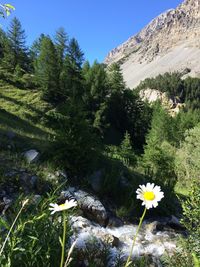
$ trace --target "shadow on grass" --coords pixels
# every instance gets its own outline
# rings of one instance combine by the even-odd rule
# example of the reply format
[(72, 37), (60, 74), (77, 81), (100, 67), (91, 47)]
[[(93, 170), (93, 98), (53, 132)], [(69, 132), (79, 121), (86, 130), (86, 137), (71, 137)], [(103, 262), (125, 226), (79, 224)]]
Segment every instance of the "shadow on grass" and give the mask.
[(17, 116), (10, 113), (3, 109), (0, 109), (0, 125), (1, 125), (5, 126), (14, 131), (19, 130), (25, 133), (31, 134), (34, 135), (39, 135), (43, 136), (47, 135), (47, 133), (41, 129), (31, 124), (25, 120), (22, 119)]
[(25, 108), (34, 112), (40, 116), (41, 117), (45, 117), (45, 114), (41, 111), (35, 108), (31, 105), (30, 104), (22, 103), (22, 102), (8, 96), (2, 95), (0, 92), (0, 98), (5, 99), (7, 101), (14, 103), (16, 105), (25, 107)]

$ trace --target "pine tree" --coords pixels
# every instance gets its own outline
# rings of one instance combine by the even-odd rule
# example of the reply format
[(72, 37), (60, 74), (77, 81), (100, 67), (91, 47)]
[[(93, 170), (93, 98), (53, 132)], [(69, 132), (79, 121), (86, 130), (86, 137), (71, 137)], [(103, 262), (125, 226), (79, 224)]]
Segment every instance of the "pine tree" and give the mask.
[(68, 38), (67, 34), (64, 29), (64, 28), (60, 27), (56, 32), (55, 39), (55, 45), (57, 53), (58, 62), (59, 68), (60, 73), (62, 70), (63, 65), (65, 56), (66, 56), (67, 47), (68, 43)]
[(34, 68), (34, 64), (35, 64), (38, 57), (40, 53), (41, 49), (41, 45), (42, 41), (45, 37), (45, 35), (43, 34), (41, 34), (40, 37), (35, 40), (30, 48), (30, 59), (32, 66), (32, 68)]
[(176, 182), (176, 177), (174, 169), (175, 155), (175, 149), (170, 143), (172, 139), (173, 141), (171, 125), (172, 127), (172, 119), (168, 113), (163, 109), (158, 102), (154, 108), (154, 109), (151, 127), (146, 139), (147, 144), (145, 148), (144, 155), (144, 164), (147, 174), (151, 176), (152, 179), (158, 184), (165, 186), (173, 192), (174, 187)]
[(147, 142), (148, 146), (152, 146), (152, 148), (155, 148), (155, 146), (160, 146), (160, 145), (163, 141), (167, 141), (169, 142), (173, 140), (172, 131), (172, 123), (173, 119), (167, 112), (160, 104), (161, 103), (155, 103), (152, 120), (151, 125), (151, 129), (148, 134), (147, 137)]
[(22, 28), (20, 21), (15, 17), (11, 22), (10, 27), (7, 34), (10, 44), (10, 51), (6, 51), (10, 54), (6, 56), (5, 57), (5, 58), (10, 66), (11, 69), (15, 70), (17, 66), (17, 65), (24, 70), (28, 70), (29, 68), (29, 62), (27, 54), (26, 41), (25, 31)]
[(1, 29), (0, 30), (0, 59), (2, 59), (4, 54), (4, 47), (6, 35), (4, 31)]
[(80, 47), (77, 40), (74, 38), (72, 38), (69, 42), (68, 49), (67, 47), (67, 52), (70, 62), (74, 64), (76, 68), (80, 71), (84, 60), (84, 54), (80, 48)]
[(107, 76), (106, 72), (105, 67), (103, 64), (99, 64), (96, 60), (92, 66), (91, 68), (88, 64), (88, 63), (84, 64), (82, 72), (83, 73), (85, 90), (84, 101), (89, 113), (90, 119), (94, 120), (95, 113), (100, 109), (101, 104), (105, 102), (106, 97), (108, 96)]
[(60, 75), (60, 86), (62, 93), (65, 98), (66, 99), (70, 98), (73, 101), (82, 101), (84, 93), (83, 81), (82, 77), (81, 68), (84, 58), (83, 57), (83, 53), (80, 48), (77, 41), (74, 38), (70, 40), (63, 66), (63, 69)]
[(96, 159), (96, 149), (98, 148), (98, 144), (97, 139), (94, 135), (91, 128), (86, 119), (84, 110), (83, 110), (81, 105), (78, 105), (78, 103), (74, 104), (74, 102), (69, 99), (63, 107), (62, 112), (62, 116), (57, 116), (57, 123), (58, 127), (56, 127), (55, 132), (57, 132), (55, 143), (54, 152), (55, 161), (59, 161), (59, 164), (63, 164), (70, 173), (74, 175), (78, 175), (82, 177), (91, 170), (93, 163)]
[(115, 63), (114, 63), (109, 67), (108, 72), (109, 85), (110, 87), (111, 93), (118, 92), (120, 92), (126, 89), (126, 87), (121, 70), (119, 64)]
[(43, 91), (43, 95), (44, 99), (45, 99), (53, 103), (54, 103), (58, 102), (61, 96), (60, 97), (59, 84), (59, 77), (58, 66), (56, 50), (54, 45), (50, 37), (45, 37), (42, 39), (41, 46), (41, 50), (35, 65), (35, 69), (36, 75), (41, 86)]
[(136, 157), (131, 144), (131, 139), (130, 134), (126, 131), (124, 138), (120, 146), (120, 148), (119, 153), (123, 161), (126, 166), (135, 166), (136, 162)]

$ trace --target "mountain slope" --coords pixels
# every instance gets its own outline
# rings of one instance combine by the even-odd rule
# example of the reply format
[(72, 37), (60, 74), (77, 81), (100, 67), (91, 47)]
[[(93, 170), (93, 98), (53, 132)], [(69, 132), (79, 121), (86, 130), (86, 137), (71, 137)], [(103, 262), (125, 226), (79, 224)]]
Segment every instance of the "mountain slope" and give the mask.
[(130, 88), (132, 88), (138, 85), (140, 81), (148, 77), (152, 77), (164, 72), (173, 71), (182, 71), (186, 68), (191, 69), (190, 76), (200, 76), (200, 0), (186, 0), (175, 9), (168, 10), (153, 20), (141, 31), (136, 35), (130, 38), (124, 43), (110, 52), (105, 60), (106, 65), (115, 62), (119, 62), (121, 65), (125, 80)]

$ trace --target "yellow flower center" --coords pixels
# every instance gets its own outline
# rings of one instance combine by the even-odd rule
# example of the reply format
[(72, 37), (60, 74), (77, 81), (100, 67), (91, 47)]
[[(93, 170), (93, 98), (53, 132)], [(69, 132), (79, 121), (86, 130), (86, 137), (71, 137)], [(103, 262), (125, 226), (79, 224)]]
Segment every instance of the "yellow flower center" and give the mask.
[(151, 201), (155, 199), (155, 194), (152, 192), (145, 192), (144, 195), (143, 195), (145, 200)]
[(64, 206), (65, 208), (65, 204), (60, 204), (59, 207), (63, 208)]

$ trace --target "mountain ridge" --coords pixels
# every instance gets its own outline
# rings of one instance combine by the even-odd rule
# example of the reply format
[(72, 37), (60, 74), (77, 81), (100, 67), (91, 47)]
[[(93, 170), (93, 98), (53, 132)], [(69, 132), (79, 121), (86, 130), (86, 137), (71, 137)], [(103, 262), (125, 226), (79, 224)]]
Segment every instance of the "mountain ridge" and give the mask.
[[(154, 19), (138, 33), (119, 46), (109, 52), (109, 53), (105, 60), (106, 65), (115, 62), (120, 62), (122, 70), (126, 82), (129, 87), (134, 87), (143, 79), (155, 76), (161, 73), (169, 71), (181, 71), (187, 68), (191, 70), (191, 76), (196, 76), (200, 75), (200, 63), (196, 62), (199, 57), (200, 59), (200, 0), (186, 0), (175, 9), (170, 9), (161, 14)], [(169, 62), (172, 61), (173, 65)]]

